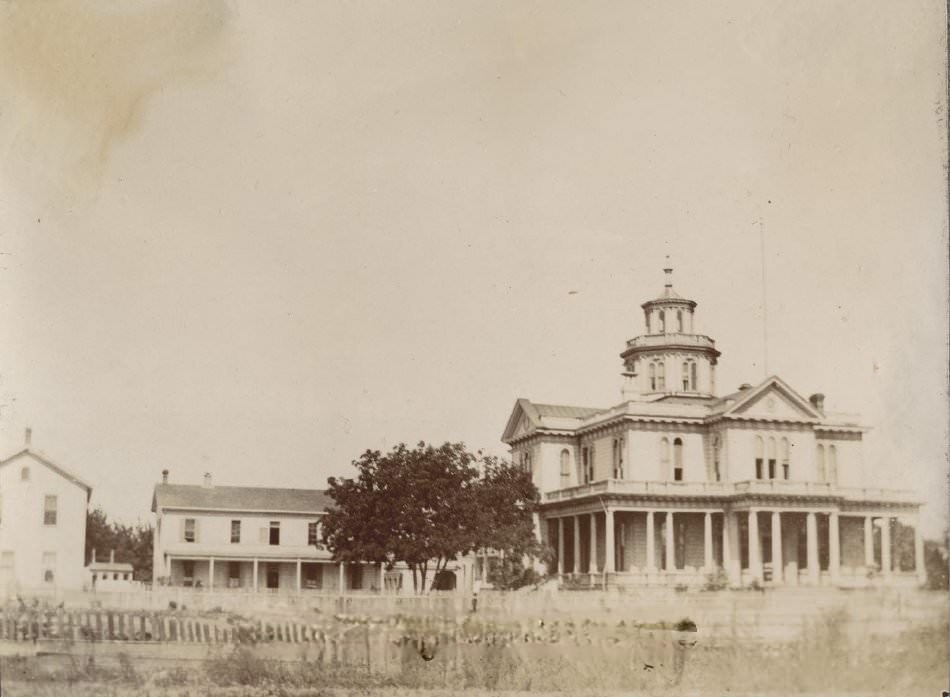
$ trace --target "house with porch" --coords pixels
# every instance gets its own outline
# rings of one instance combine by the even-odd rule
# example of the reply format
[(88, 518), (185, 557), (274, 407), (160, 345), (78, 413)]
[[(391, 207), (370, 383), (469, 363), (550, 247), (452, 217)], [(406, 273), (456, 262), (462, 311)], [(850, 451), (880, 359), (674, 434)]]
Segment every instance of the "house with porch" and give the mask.
[(692, 585), (806, 585), (849, 586), (917, 584), (924, 581), (923, 542), (917, 524), (921, 502), (915, 491), (876, 488), (862, 456), (863, 427), (857, 416), (826, 411), (821, 393), (805, 398), (777, 375), (720, 396), (715, 383), (719, 353), (712, 338), (694, 331), (695, 303), (673, 290), (672, 269), (665, 269), (666, 283), (660, 296), (642, 304), (646, 332), (629, 340), (622, 350), (622, 402), (606, 409), (516, 401), (502, 436), (515, 461), (530, 471), (542, 497), (537, 534), (556, 551), (556, 571), (561, 578), (583, 586)]
[(155, 485), (151, 509), (155, 516), (153, 555), (153, 583), (216, 590), (273, 591), (331, 591), (383, 588), (380, 565), (335, 563), (330, 552), (321, 547), (320, 519), (332, 502), (324, 490), (285, 488), (220, 486), (213, 483), (211, 475), (206, 473), (202, 485), (174, 484), (168, 481), (168, 470), (164, 470), (162, 483)]

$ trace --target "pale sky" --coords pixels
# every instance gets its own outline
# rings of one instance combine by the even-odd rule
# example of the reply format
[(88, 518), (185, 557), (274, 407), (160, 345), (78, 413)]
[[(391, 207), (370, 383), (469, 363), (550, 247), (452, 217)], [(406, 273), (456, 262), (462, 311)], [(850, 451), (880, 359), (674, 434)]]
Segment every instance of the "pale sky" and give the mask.
[(608, 407), (618, 402), (623, 341), (644, 331), (640, 303), (661, 291), (665, 255), (671, 255), (677, 291), (698, 301), (696, 329), (717, 339), (721, 392), (764, 377), (759, 217), (764, 222), (769, 368), (804, 395), (823, 391), (828, 410), (861, 412), (867, 426), (865, 465), (890, 486), (917, 488), (927, 497), (926, 533), (942, 529), (947, 501), (947, 245), (945, 8), (942, 2), (669, 2), (177, 2), (144, 3), (2, 2), (0, 10), (0, 452), (22, 448), (23, 428), (33, 426), (35, 446), (94, 484), (93, 502), (124, 521), (148, 520), (152, 486), (166, 466), (173, 481), (197, 483), (206, 470), (221, 484), (321, 487), (367, 448), (388, 448), (398, 442), (457, 440), (502, 455), (501, 432), (515, 399)]

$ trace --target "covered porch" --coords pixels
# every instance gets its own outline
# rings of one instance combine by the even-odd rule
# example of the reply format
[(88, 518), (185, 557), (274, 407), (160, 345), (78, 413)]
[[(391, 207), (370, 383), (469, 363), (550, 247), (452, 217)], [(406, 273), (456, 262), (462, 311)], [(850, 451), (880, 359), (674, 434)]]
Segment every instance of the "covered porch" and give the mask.
[(382, 573), (378, 564), (337, 563), (302, 559), (283, 559), (248, 557), (227, 557), (171, 554), (166, 556), (166, 576), (172, 586), (202, 588), (212, 591), (232, 590), (250, 592), (296, 592), (315, 591), (336, 592), (355, 590), (382, 590)]

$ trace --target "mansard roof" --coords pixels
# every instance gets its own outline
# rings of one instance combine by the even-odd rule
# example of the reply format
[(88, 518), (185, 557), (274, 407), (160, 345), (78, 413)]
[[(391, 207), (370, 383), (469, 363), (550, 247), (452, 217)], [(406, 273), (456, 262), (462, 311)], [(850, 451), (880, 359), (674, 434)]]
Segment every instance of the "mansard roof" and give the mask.
[(325, 490), (311, 489), (191, 485), (162, 483), (155, 486), (151, 510), (155, 512), (160, 509), (206, 510), (287, 513), (322, 513), (334, 503)]

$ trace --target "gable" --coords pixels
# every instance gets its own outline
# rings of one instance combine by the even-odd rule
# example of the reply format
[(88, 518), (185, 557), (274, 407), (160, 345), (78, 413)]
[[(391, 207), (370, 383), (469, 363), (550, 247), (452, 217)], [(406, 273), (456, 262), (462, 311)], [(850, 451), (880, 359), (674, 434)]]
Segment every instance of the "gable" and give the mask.
[(86, 492), (86, 497), (87, 501), (91, 498), (92, 488), (89, 484), (77, 476), (52, 461), (48, 458), (37, 453), (29, 449), (25, 449), (0, 462), (0, 467), (16, 463), (34, 465), (40, 465), (57, 476), (62, 478), (82, 489)]
[(803, 398), (777, 377), (773, 376), (754, 388), (748, 390), (725, 412), (725, 416), (736, 418), (750, 418), (770, 420), (813, 421), (822, 417), (809, 402)]

